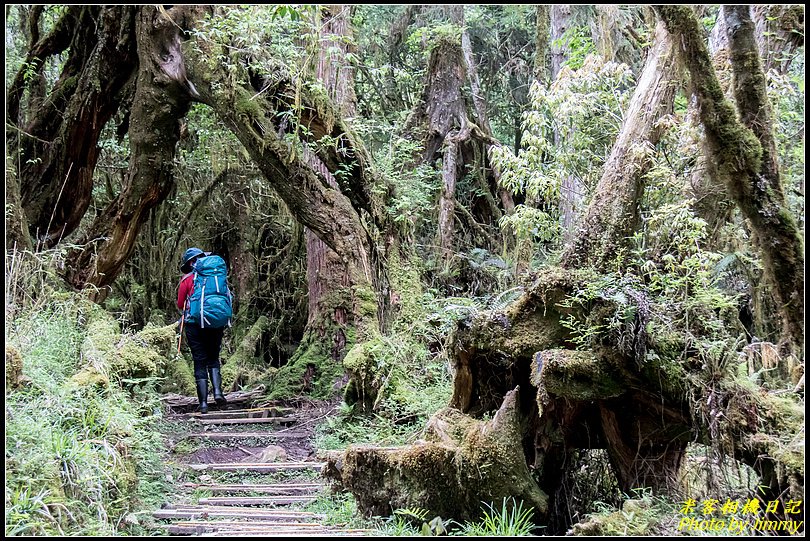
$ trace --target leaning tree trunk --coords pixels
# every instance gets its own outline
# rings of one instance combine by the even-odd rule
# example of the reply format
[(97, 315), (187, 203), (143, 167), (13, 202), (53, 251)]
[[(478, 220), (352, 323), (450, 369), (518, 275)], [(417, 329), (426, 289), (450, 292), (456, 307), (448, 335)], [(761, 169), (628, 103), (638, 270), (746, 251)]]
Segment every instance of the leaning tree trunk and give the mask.
[(656, 28), (656, 39), (631, 101), (619, 136), (604, 167), (604, 171), (576, 237), (564, 252), (562, 259), (564, 267), (578, 267), (589, 264), (601, 269), (606, 269), (626, 247), (627, 240), (637, 228), (639, 219), (639, 203), (644, 186), (644, 177), (650, 167), (652, 149), (660, 138), (662, 131), (658, 126), (659, 119), (672, 111), (677, 81), (677, 68), (672, 41), (660, 23)]
[[(706, 222), (707, 227), (709, 247), (717, 251), (726, 251), (724, 247), (716, 243), (723, 242), (719, 232), (732, 218), (733, 204), (730, 200), (723, 184), (720, 180), (713, 160), (708, 159), (707, 152), (701, 149), (697, 157), (688, 185), (685, 190), (685, 196), (694, 199), (692, 207), (696, 214)], [(731, 72), (729, 44), (726, 33), (725, 18), (719, 16), (709, 37), (709, 46), (715, 71), (726, 95), (731, 93)], [(697, 100), (694, 96), (689, 102), (687, 118), (691, 124), (700, 125), (700, 120)]]
[(739, 121), (733, 107), (725, 97), (712, 66), (697, 20), (689, 8), (660, 6), (656, 8), (670, 31), (681, 39), (680, 53), (691, 75), (693, 90), (697, 97), (706, 137), (706, 146), (717, 166), (717, 175), (750, 224), (762, 257), (766, 279), (772, 284), (788, 332), (797, 346), (802, 347), (804, 334), (804, 265), (803, 244), (796, 224), (786, 207), (780, 181), (772, 129), (771, 109), (767, 96), (766, 81), (761, 67), (748, 6), (726, 7), (722, 10), (728, 29), (734, 82), (734, 93), (740, 115)]
[[(362, 344), (379, 335), (377, 288), (374, 279), (377, 260), (370, 237), (361, 220), (359, 212), (368, 211), (371, 226), (378, 224), (380, 219), (371, 202), (370, 192), (374, 177), (367, 152), (328, 99), (306, 89), (297, 89), (295, 82), (277, 74), (241, 74), (241, 79), (226, 72), (224, 67), (213, 66), (205, 59), (217, 56), (221, 46), (209, 41), (197, 40), (186, 49), (189, 76), (199, 91), (201, 101), (207, 104), (241, 142), (266, 179), (285, 203), (296, 220), (314, 233), (331, 251), (340, 256), (345, 291), (349, 297), (347, 318), (353, 322), (354, 346), (347, 354), (344, 366), (349, 374), (348, 398), (364, 405), (372, 403), (375, 397), (374, 373)], [(308, 128), (307, 133), (297, 133), (308, 143), (316, 143), (324, 137), (337, 141), (337, 145), (321, 145), (312, 157), (285, 140), (285, 130), (297, 132), (297, 126), (279, 126), (274, 123), (280, 114), (292, 112), (297, 98), (302, 107), (296, 110), (298, 122)], [(342, 172), (340, 188), (336, 188), (329, 178), (338, 170)], [(337, 365), (335, 376), (344, 370)]]
[[(125, 88), (133, 79), (137, 62), (134, 34), (136, 6), (70, 6), (50, 33), (32, 45), (25, 64), (12, 83), (7, 100), (8, 114), (7, 134), (12, 158), (20, 184), (22, 204), (29, 222), (28, 227), (41, 246), (50, 247), (76, 229), (90, 204), (93, 185), (93, 174), (100, 151), (98, 141), (102, 130), (119, 108)], [(26, 84), (26, 73), (32, 68), (37, 72), (43, 69), (45, 60), (66, 50), (70, 51), (61, 74), (47, 98), (32, 110), (31, 118), (21, 121), (19, 111)]]
[[(149, 211), (164, 200), (174, 184), (173, 167), (175, 147), (180, 135), (180, 121), (188, 111), (193, 90), (186, 79), (180, 47), (181, 26), (196, 19), (197, 14), (194, 8), (181, 6), (164, 13), (153, 7), (139, 8), (135, 29), (138, 48), (139, 70), (129, 123), (131, 155), (126, 184), (121, 193), (94, 221), (80, 243), (68, 256), (69, 280), (76, 287), (92, 286), (106, 288), (117, 277), (133, 250), (140, 227), (148, 219)], [(103, 298), (107, 289), (102, 289), (99, 296)]]

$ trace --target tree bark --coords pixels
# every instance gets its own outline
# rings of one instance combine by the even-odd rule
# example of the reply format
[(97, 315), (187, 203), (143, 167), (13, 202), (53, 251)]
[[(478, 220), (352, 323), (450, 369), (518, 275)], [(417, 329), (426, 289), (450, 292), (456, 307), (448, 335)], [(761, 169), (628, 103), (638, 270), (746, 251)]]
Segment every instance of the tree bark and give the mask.
[(563, 266), (570, 268), (588, 265), (604, 270), (616, 263), (616, 258), (627, 248), (628, 240), (637, 228), (639, 217), (639, 203), (644, 187), (644, 177), (650, 165), (651, 147), (657, 143), (662, 133), (657, 121), (672, 111), (678, 73), (672, 40), (663, 25), (658, 24), (655, 33), (655, 44), (650, 52), (627, 112), (618, 138), (605, 165), (603, 173), (576, 237), (567, 247), (562, 256)]
[(767, 74), (772, 68), (782, 74), (787, 73), (797, 48), (804, 45), (804, 5), (752, 5), (751, 9), (755, 27), (756, 37), (763, 66), (763, 71)]
[[(723, 251), (727, 248), (714, 244), (721, 242), (720, 229), (731, 220), (733, 205), (718, 174), (714, 161), (707, 158), (707, 150), (702, 149), (697, 158), (685, 195), (694, 199), (693, 208), (697, 215), (707, 222), (708, 241), (712, 243), (711, 248)], [(731, 72), (729, 44), (726, 33), (725, 17), (719, 16), (709, 38), (709, 46), (715, 71), (726, 96), (731, 94)], [(691, 124), (699, 125), (700, 121), (697, 98), (693, 96), (689, 103), (687, 118)]]
[[(584, 8), (579, 6), (565, 5), (553, 5), (550, 12), (550, 26), (551, 76), (548, 84), (554, 84), (563, 64), (569, 56), (569, 49), (568, 44), (563, 42), (564, 35), (572, 26), (575, 12)], [(560, 191), (560, 219), (563, 242), (567, 244), (574, 238), (577, 221), (585, 195), (583, 182), (572, 173), (562, 177)], [(555, 129), (555, 144), (559, 144), (559, 135)]]
[(194, 8), (180, 6), (163, 13), (152, 7), (139, 8), (135, 29), (138, 49), (139, 71), (129, 125), (131, 155), (126, 184), (122, 192), (94, 221), (80, 243), (81, 247), (74, 250), (68, 256), (68, 279), (76, 288), (90, 285), (100, 288), (108, 287), (118, 275), (133, 249), (140, 228), (149, 215), (149, 211), (164, 200), (174, 185), (173, 164), (176, 144), (180, 136), (179, 122), (189, 109), (192, 91), (185, 74), (180, 46), (181, 26), (194, 21), (198, 15)]
[(437, 235), (441, 249), (442, 261), (448, 265), (453, 253), (453, 238), (455, 185), (458, 179), (459, 162), (457, 158), (459, 154), (458, 147), (463, 141), (458, 138), (452, 141), (447, 140), (450, 133), (469, 134), (466, 103), (462, 94), (462, 87), (467, 76), (461, 44), (450, 39), (442, 38), (432, 49), (429, 61), (427, 77), (422, 98), (416, 109), (412, 112), (405, 129), (404, 133), (415, 133), (424, 131), (421, 156), (415, 163), (433, 164), (443, 144), (445, 147), (442, 174), (443, 183), (439, 208), (438, 230)]
[(766, 278), (773, 286), (788, 333), (799, 347), (803, 344), (804, 328), (803, 269), (804, 265), (803, 244), (794, 220), (784, 204), (784, 196), (780, 184), (772, 134), (771, 112), (754, 36), (753, 25), (746, 7), (724, 9), (732, 52), (731, 62), (734, 75), (734, 91), (740, 113), (740, 121), (723, 93), (712, 66), (697, 20), (689, 8), (659, 5), (656, 9), (672, 34), (680, 38), (680, 53), (691, 74), (693, 89), (699, 103), (701, 120), (705, 130), (707, 147), (717, 165), (717, 171), (730, 195), (751, 225), (761, 252)]
[[(535, 80), (545, 83), (551, 79), (549, 70), (550, 28), (551, 21), (550, 16), (550, 7), (547, 5), (536, 5), (535, 42), (535, 50), (534, 73)], [(516, 154), (518, 149), (515, 148)]]
[[(321, 344), (325, 362), (339, 362), (344, 358), (347, 346), (351, 347), (349, 327), (353, 324), (352, 298), (345, 291), (352, 284), (341, 256), (330, 248), (310, 229), (306, 228), (308, 314), (307, 325), (302, 345)], [(346, 55), (354, 52), (351, 19), (352, 5), (328, 5), (322, 7), (320, 27), (321, 34), (316, 76), (324, 85), (328, 94), (343, 117), (350, 118), (355, 115), (356, 99), (354, 91), (354, 71), (345, 59)], [(328, 173), (323, 176), (331, 189), (340, 190), (333, 174)], [(297, 362), (295, 355), (290, 363)], [(336, 48), (339, 52), (335, 53), (330, 50)]]

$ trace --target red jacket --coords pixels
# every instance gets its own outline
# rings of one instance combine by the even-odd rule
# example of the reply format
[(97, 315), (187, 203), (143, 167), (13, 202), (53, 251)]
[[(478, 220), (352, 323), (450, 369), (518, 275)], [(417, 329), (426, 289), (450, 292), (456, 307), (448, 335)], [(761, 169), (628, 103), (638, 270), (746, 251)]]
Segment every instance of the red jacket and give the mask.
[(177, 306), (180, 311), (183, 312), (188, 298), (192, 295), (194, 287), (193, 272), (183, 276), (180, 281), (178, 291)]

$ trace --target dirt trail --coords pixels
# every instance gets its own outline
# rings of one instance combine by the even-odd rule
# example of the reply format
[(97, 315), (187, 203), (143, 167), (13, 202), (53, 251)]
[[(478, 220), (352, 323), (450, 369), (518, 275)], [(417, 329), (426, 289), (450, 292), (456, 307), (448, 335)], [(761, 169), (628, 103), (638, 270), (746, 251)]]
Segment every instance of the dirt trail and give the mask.
[(160, 533), (171, 535), (197, 535), (226, 534), (242, 536), (362, 536), (373, 532), (325, 524), (327, 516), (305, 510), (308, 505), (329, 491), (320, 473), (325, 464), (319, 460), (313, 444), (315, 423), (334, 410), (335, 405), (309, 401), (256, 403), (258, 393), (231, 393), (227, 395), (228, 406), (218, 410), (211, 399), (208, 414), (195, 413), (196, 399), (174, 395), (163, 397), (170, 411), (166, 419), (169, 455), (179, 468), (178, 479), (172, 479), (176, 489), (166, 505), (152, 515), (158, 520)]

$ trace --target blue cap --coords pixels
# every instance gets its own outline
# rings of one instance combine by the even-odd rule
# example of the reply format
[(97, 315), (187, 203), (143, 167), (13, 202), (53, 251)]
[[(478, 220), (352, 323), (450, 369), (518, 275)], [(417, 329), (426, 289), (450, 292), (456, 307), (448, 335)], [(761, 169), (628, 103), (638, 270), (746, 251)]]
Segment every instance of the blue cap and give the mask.
[(196, 257), (204, 254), (203, 250), (195, 247), (186, 250), (183, 255), (182, 260), (180, 267), (181, 272), (191, 272), (191, 267), (187, 264), (190, 260)]

